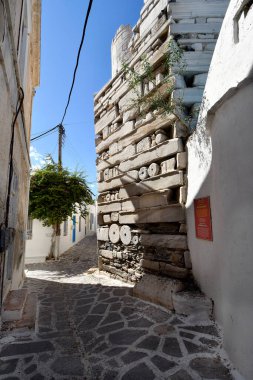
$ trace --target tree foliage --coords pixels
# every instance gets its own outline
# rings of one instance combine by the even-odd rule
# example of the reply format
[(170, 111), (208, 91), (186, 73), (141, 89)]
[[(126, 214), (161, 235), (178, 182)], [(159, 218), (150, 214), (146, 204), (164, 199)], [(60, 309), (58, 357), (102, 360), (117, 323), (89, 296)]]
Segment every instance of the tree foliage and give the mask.
[(72, 173), (68, 169), (64, 168), (59, 169), (58, 165), (51, 161), (50, 161), (41, 169), (36, 170), (31, 176), (29, 208), (29, 214), (35, 219), (39, 219), (46, 226), (54, 226), (61, 223), (69, 217), (79, 211), (84, 218), (87, 212), (87, 205), (94, 203), (92, 197), (93, 194), (89, 188), (83, 173), (77, 172)]
[[(168, 44), (168, 48), (163, 58), (162, 73), (163, 77), (158, 86), (156, 82), (156, 70), (144, 55), (141, 59), (140, 64), (138, 69), (132, 67), (127, 63), (123, 63), (123, 69), (129, 84), (129, 88), (133, 93), (133, 97), (131, 101), (130, 107), (138, 107), (144, 114), (149, 111), (154, 111), (156, 110), (162, 113), (168, 114), (175, 113), (176, 109), (180, 108), (180, 99), (174, 101), (171, 96), (175, 88), (176, 75), (183, 74), (185, 67), (185, 63), (183, 59), (182, 51), (174, 40), (170, 39)], [(145, 91), (145, 85), (153, 87), (147, 91)]]

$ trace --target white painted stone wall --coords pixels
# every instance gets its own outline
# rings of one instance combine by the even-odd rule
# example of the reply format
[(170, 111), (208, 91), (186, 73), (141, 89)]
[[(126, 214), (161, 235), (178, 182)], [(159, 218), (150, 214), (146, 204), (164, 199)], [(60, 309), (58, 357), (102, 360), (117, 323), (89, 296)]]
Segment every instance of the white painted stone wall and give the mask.
[[(52, 228), (43, 226), (41, 222), (35, 219), (33, 223), (32, 239), (28, 239), (26, 242), (25, 261), (26, 264), (44, 262), (50, 251), (51, 243), (52, 232)], [(96, 206), (89, 206), (89, 213), (85, 219), (81, 217), (81, 231), (79, 231), (79, 214), (76, 215), (76, 237), (75, 242), (72, 242), (73, 223), (71, 218), (68, 219), (68, 225), (67, 234), (68, 235), (64, 236), (64, 223), (61, 224), (61, 230), (60, 243), (59, 247), (60, 255), (66, 251), (77, 243), (87, 235), (95, 233), (96, 229)], [(93, 225), (89, 223), (91, 216), (91, 214), (94, 221)]]
[(15, 123), (14, 136), (13, 163), (14, 173), (12, 177), (12, 187), (10, 201), (9, 223), (6, 227), (13, 232), (13, 236), (7, 249), (1, 255), (1, 259), (5, 256), (4, 281), (3, 297), (5, 297), (10, 289), (16, 289), (22, 286), (24, 278), (24, 265), (25, 235), (27, 215), (30, 169), (29, 153), (31, 122), (32, 102), (35, 87), (39, 85), (40, 73), (40, 18), (41, 4), (40, 0), (28, 0), (20, 1), (2, 0), (0, 4), (0, 130), (0, 222), (2, 227), (5, 223), (5, 218), (7, 199), (7, 193), (10, 170), (10, 152), (12, 129), (12, 124), (20, 95), (19, 90), (21, 86), (25, 95), (22, 108)]
[[(187, 206), (188, 240), (193, 267), (193, 273), (201, 288), (214, 302), (215, 316), (224, 329), (224, 340), (225, 348), (236, 367), (247, 380), (251, 380), (253, 376), (252, 358), (253, 354), (253, 332), (252, 328), (253, 314), (253, 257), (252, 253), (253, 241), (252, 227), (253, 223), (253, 205), (252, 198), (253, 188), (252, 151), (253, 131), (252, 127), (253, 83), (253, 5), (244, 13), (242, 7), (248, 2), (231, 0), (216, 47), (207, 80), (201, 112), (199, 118), (197, 130), (188, 143), (188, 189)], [(213, 230), (213, 242), (196, 239), (195, 234), (193, 199), (210, 195)]]

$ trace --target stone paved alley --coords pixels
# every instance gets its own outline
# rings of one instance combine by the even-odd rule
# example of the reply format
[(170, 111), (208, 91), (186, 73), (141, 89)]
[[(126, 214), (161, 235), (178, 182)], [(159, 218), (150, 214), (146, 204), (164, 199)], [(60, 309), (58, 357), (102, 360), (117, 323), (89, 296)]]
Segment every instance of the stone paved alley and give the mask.
[(200, 324), (169, 312), (164, 309), (138, 299), (131, 296), (131, 287), (96, 271), (87, 271), (96, 265), (96, 236), (89, 236), (61, 257), (60, 261), (29, 265), (26, 272), (27, 280), (25, 285), (30, 291), (38, 294), (39, 301), (35, 332), (24, 328), (1, 333), (0, 372), (0, 379), (29, 379), (33, 380), (52, 379), (100, 379), (145, 380), (158, 379), (187, 380), (214, 379), (218, 380), (237, 379), (228, 369), (229, 364), (220, 346), (221, 342), (220, 334), (216, 325), (210, 321)]

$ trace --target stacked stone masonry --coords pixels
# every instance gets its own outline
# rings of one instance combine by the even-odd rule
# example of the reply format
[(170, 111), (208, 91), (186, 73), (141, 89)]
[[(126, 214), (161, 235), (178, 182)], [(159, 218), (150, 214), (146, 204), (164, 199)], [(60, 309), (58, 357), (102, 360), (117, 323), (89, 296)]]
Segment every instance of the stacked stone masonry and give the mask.
[[(130, 282), (137, 282), (145, 272), (185, 281), (189, 278), (191, 267), (187, 242), (187, 230), (185, 216), (185, 205), (187, 193), (187, 153), (185, 148), (188, 131), (183, 122), (173, 114), (169, 115), (157, 111), (144, 113), (136, 107), (131, 107), (131, 100), (135, 95), (130, 89), (122, 65), (123, 60), (128, 62), (129, 66), (137, 70), (143, 55), (147, 57), (156, 75), (156, 87), (162, 86), (164, 55), (168, 49), (168, 41), (172, 37), (182, 49), (185, 68), (183, 74), (176, 77), (175, 88), (172, 96), (174, 100), (181, 99), (183, 116), (194, 115), (189, 126), (193, 128), (196, 122), (211, 59), (228, 3), (226, 0), (184, 0), (173, 1), (165, 0), (145, 0), (140, 17), (134, 28), (121, 26), (112, 43), (112, 67), (113, 77), (95, 97), (95, 121), (98, 185), (98, 235), (99, 267), (114, 276)], [(155, 90), (153, 84), (147, 82), (143, 88), (144, 94)]]

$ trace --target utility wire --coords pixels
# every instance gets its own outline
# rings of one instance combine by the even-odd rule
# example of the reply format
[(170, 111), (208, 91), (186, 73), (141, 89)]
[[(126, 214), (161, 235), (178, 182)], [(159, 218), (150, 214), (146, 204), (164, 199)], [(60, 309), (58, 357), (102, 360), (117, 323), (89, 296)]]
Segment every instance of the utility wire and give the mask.
[[(31, 138), (30, 142), (31, 141), (34, 141), (40, 138), (57, 129), (59, 130), (60, 127), (63, 127), (63, 122), (65, 118), (70, 101), (74, 85), (75, 84), (76, 74), (78, 67), (79, 63), (80, 55), (82, 48), (86, 31), (87, 26), (90, 13), (93, 1), (94, 0), (90, 0), (89, 3), (87, 10), (84, 24), (82, 34), (81, 40), (78, 51), (75, 68), (74, 70), (72, 82), (68, 97), (67, 103), (64, 112), (62, 119), (60, 124), (46, 131), (35, 137)], [(65, 136), (65, 132), (64, 130), (64, 134)]]
[(35, 137), (33, 139), (32, 137), (30, 141), (34, 141), (46, 135), (55, 130), (59, 128), (59, 125), (58, 125), (54, 127)]
[(77, 69), (78, 67), (80, 55), (82, 47), (84, 40), (86, 29), (90, 13), (93, 1), (94, 0), (90, 0), (89, 2), (88, 9), (87, 9), (85, 21), (83, 29), (82, 36), (80, 44), (78, 51), (77, 57), (76, 64), (74, 71), (72, 82), (69, 94), (68, 99), (63, 116), (60, 124), (63, 124), (70, 101), (75, 81)]

